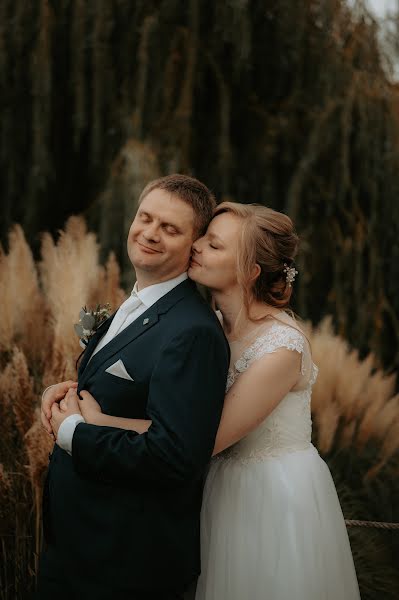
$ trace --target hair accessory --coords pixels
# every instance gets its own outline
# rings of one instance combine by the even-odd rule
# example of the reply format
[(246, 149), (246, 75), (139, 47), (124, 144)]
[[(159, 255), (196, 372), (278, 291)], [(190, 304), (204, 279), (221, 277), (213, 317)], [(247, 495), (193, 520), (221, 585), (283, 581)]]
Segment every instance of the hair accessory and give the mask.
[(288, 283), (289, 287), (292, 287), (292, 283), (293, 283), (298, 272), (294, 267), (289, 267), (285, 262), (283, 272), (286, 273), (286, 282)]

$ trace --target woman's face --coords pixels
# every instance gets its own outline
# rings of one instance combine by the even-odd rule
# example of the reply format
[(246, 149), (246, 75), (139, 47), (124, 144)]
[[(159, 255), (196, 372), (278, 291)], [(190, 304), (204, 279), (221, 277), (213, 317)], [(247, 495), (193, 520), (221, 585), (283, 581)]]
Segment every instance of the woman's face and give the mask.
[(191, 279), (216, 291), (227, 291), (237, 285), (237, 255), (238, 241), (242, 222), (240, 218), (230, 213), (223, 213), (214, 217), (208, 227), (206, 234), (194, 242), (192, 249), (192, 255), (188, 274)]

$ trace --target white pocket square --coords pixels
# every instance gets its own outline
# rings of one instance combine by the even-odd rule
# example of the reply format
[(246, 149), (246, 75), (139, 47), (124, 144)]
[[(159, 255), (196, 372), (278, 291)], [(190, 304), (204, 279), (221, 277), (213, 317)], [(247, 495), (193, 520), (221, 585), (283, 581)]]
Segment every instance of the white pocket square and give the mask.
[(119, 360), (107, 368), (105, 371), (115, 376), (132, 381), (134, 381), (134, 379), (130, 376), (125, 367), (123, 362), (120, 358)]

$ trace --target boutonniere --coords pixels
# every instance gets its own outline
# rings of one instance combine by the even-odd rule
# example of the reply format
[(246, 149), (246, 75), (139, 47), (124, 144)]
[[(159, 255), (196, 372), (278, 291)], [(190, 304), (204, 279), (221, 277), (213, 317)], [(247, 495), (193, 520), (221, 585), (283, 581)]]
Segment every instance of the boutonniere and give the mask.
[(90, 339), (105, 320), (108, 319), (111, 313), (111, 309), (110, 304), (101, 305), (99, 303), (94, 310), (89, 310), (85, 305), (79, 313), (79, 322), (74, 325), (75, 332), (76, 332), (80, 339), (80, 345), (84, 348), (86, 347)]

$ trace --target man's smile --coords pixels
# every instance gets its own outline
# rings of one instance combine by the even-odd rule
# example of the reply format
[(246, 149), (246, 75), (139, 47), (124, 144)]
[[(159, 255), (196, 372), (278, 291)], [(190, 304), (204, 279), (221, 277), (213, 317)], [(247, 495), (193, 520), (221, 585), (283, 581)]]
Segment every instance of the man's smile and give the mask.
[(135, 242), (140, 246), (140, 248), (141, 250), (146, 253), (153, 254), (157, 253), (161, 253), (161, 251), (156, 250), (147, 246), (146, 246), (138, 241)]

